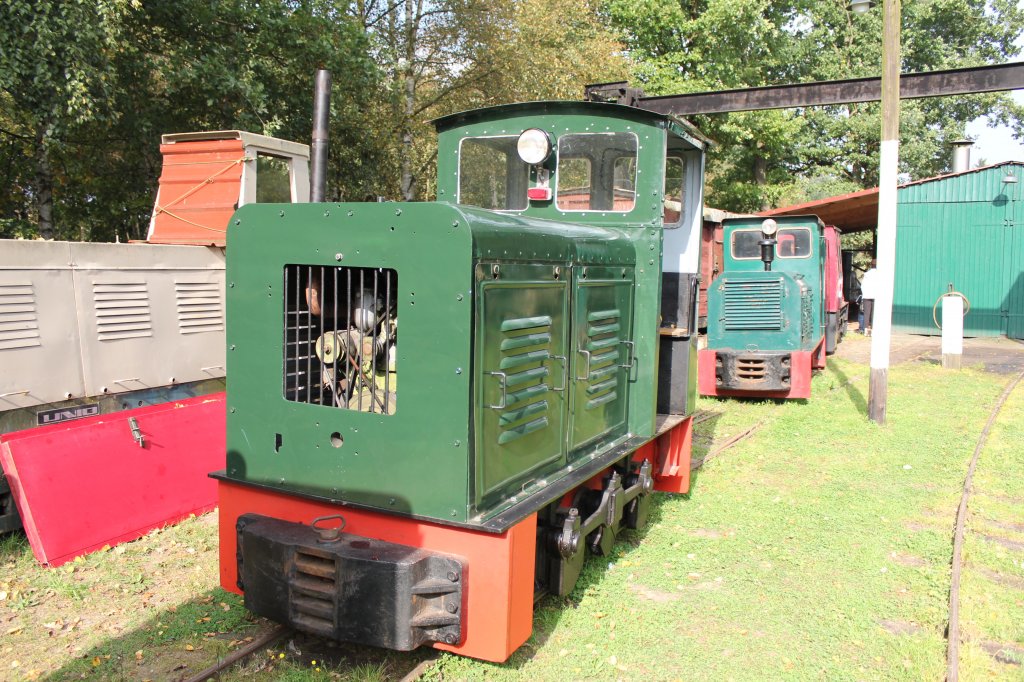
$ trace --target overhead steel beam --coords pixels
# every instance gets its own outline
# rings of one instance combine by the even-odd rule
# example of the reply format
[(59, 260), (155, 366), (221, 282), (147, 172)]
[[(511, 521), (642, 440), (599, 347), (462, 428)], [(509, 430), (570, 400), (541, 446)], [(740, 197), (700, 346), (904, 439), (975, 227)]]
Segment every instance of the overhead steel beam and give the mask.
[[(881, 78), (860, 78), (855, 79), (760, 87), (664, 96), (645, 96), (625, 83), (609, 83), (587, 86), (586, 98), (590, 100), (622, 102), (657, 113), (679, 115), (708, 114), (879, 101), (881, 97)], [(1024, 62), (1007, 64), (921, 73), (903, 74), (900, 79), (900, 98), (909, 99), (1024, 89)]]

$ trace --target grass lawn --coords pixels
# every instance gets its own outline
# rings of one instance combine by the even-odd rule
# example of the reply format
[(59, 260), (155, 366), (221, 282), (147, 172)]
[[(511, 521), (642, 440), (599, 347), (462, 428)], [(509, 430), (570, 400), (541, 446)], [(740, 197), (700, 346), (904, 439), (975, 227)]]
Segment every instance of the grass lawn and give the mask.
[[(977, 371), (947, 372), (930, 363), (913, 362), (891, 368), (887, 427), (866, 422), (867, 366), (834, 359), (813, 381), (813, 398), (805, 403), (702, 400), (701, 409), (714, 414), (696, 428), (695, 459), (757, 422), (763, 427), (698, 470), (688, 496), (657, 496), (647, 530), (626, 535), (610, 558), (590, 558), (575, 592), (563, 599), (545, 599), (536, 610), (533, 636), (504, 666), (444, 655), (427, 671), (427, 679), (738, 679), (938, 679), (943, 676), (952, 525), (966, 467), (977, 437), (1008, 377)], [(269, 625), (245, 614), (238, 600), (217, 588), (215, 517), (206, 516), (55, 570), (37, 568), (23, 539), (16, 537), (0, 545), (0, 679), (176, 679), (194, 673)], [(1008, 402), (981, 457), (971, 509), (962, 600), (962, 678), (1021, 677), (1024, 642), (1024, 448), (1024, 384)], [(397, 679), (430, 652), (402, 655), (302, 638), (251, 659), (224, 679)]]

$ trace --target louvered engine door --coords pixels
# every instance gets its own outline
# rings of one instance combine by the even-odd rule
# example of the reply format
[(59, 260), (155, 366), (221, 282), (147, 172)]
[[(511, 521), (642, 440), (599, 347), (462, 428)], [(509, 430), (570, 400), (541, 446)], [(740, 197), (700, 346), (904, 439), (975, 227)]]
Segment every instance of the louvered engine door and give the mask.
[(552, 266), (480, 264), (476, 274), (478, 289), (475, 349), (476, 365), (476, 504), (485, 509), (519, 491), (528, 483), (565, 464), (566, 382), (566, 322), (568, 314), (568, 284)]
[(588, 266), (576, 269), (574, 276), (570, 374), (571, 379), (569, 448), (569, 458), (574, 459), (589, 453), (624, 434), (626, 430), (627, 396), (635, 349), (632, 344), (633, 271), (629, 268)]

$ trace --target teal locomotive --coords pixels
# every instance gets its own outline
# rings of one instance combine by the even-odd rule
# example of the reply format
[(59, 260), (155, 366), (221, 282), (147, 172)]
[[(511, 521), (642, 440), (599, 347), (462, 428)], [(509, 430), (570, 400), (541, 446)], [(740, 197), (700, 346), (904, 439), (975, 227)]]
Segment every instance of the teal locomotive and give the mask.
[(723, 272), (709, 285), (707, 299), (707, 347), (699, 351), (699, 386), (701, 395), (788, 398), (809, 398), (812, 370), (825, 367), (826, 355), (833, 353), (846, 328), (847, 305), (842, 296), (840, 234), (814, 215), (770, 218), (749, 217), (723, 220)]
[(222, 585), (244, 595), (248, 609), (310, 633), (404, 651), (423, 645), (502, 662), (530, 636), (535, 594), (570, 592), (587, 554), (607, 554), (621, 530), (644, 526), (652, 491), (688, 491), (693, 408), (696, 397), (696, 312), (705, 138), (682, 120), (612, 103), (541, 102), (476, 110), (439, 119), (437, 202), (244, 205), (230, 223), (227, 274), (227, 467), (219, 473)]

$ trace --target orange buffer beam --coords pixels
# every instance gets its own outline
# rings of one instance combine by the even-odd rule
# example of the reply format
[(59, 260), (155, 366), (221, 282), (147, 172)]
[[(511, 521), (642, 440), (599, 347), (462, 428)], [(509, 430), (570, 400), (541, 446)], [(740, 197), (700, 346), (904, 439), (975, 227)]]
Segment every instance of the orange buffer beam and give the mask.
[(433, 647), (467, 656), (497, 662), (504, 661), (529, 638), (532, 629), (537, 515), (531, 515), (501, 535), (485, 533), (311, 500), (235, 484), (221, 480), (219, 484), (220, 506), (220, 560), (221, 584), (225, 589), (241, 594), (237, 586), (236, 544), (236, 520), (244, 513), (255, 513), (283, 520), (307, 524), (316, 517), (342, 513), (346, 521), (346, 533), (458, 556), (465, 564), (462, 611), (465, 615), (462, 641), (454, 645), (435, 643)]

